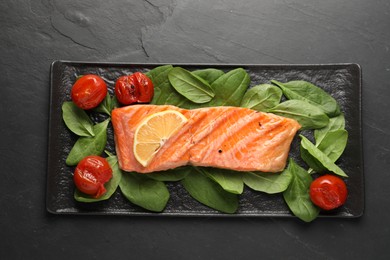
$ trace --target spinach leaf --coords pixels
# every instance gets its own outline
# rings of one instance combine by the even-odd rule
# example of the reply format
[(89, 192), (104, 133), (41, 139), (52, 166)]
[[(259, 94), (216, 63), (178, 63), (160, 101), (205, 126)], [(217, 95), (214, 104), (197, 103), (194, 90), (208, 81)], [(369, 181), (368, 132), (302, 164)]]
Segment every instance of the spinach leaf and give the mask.
[(76, 142), (70, 152), (66, 160), (66, 164), (69, 166), (77, 165), (80, 160), (89, 155), (101, 155), (106, 145), (107, 139), (107, 128), (110, 118), (104, 121), (93, 126), (93, 130), (96, 136), (90, 137), (80, 137)]
[(212, 106), (240, 106), (241, 101), (248, 87), (250, 82), (250, 78), (248, 74), (245, 70), (241, 68), (236, 69), (232, 70), (221, 76), (211, 84), (211, 88), (214, 90), (215, 96), (207, 105), (211, 107)]
[(146, 176), (155, 180), (162, 181), (178, 181), (183, 179), (188, 175), (191, 170), (191, 167), (180, 167), (178, 168), (165, 171), (155, 172), (146, 175)]
[(252, 172), (246, 172), (243, 176), (243, 180), (246, 185), (254, 190), (267, 193), (269, 194), (273, 194), (282, 192), (287, 189), (290, 183), (292, 176), (289, 171), (286, 170), (281, 173), (274, 173)]
[(195, 103), (200, 103), (200, 104), (209, 102), (214, 96), (214, 92), (206, 81), (192, 73), (180, 67), (175, 67), (169, 72), (168, 77), (169, 81), (174, 88), (182, 95), (191, 101)]
[(280, 87), (285, 95), (288, 99), (295, 99), (305, 101), (320, 108), (330, 117), (336, 116), (340, 114), (340, 107), (337, 102), (332, 96), (322, 89), (318, 87), (313, 84), (303, 80), (291, 81), (284, 83), (279, 82), (275, 80), (271, 80), (271, 82)]
[(166, 77), (169, 72), (173, 67), (173, 66), (169, 64), (167, 65), (163, 65), (155, 67), (152, 69), (146, 72), (145, 75), (150, 78), (153, 82), (153, 83), (157, 83), (159, 84), (162, 82), (164, 82)]
[(310, 185), (312, 181), (312, 177), (302, 168), (298, 165), (290, 158), (289, 164), (287, 170), (292, 176), (291, 182), (287, 189), (283, 192), (283, 196), (288, 206), (294, 215), (306, 222), (310, 222), (315, 219), (318, 215), (320, 211), (311, 201), (310, 197), (309, 192)]
[(244, 186), (242, 177), (243, 173), (235, 171), (215, 168), (213, 168), (197, 167), (196, 169), (201, 173), (210, 178), (220, 185), (225, 191), (235, 194), (241, 194), (243, 191)]
[(109, 116), (111, 116), (111, 112), (115, 107), (119, 107), (119, 104), (115, 96), (113, 96), (111, 97), (108, 93), (105, 98), (94, 110), (95, 111), (100, 113), (104, 113), (108, 115)]
[(340, 168), (324, 153), (313, 144), (305, 137), (302, 135), (300, 135), (301, 139), (301, 143), (300, 150), (302, 159), (313, 169), (317, 172), (320, 172), (326, 169), (336, 174), (344, 177), (348, 177), (342, 169)]
[(348, 132), (343, 129), (342, 129), (334, 131), (328, 132), (318, 145), (316, 142), (316, 147), (330, 158), (332, 162), (335, 162), (341, 156), (344, 151), (347, 144), (348, 136)]
[(193, 169), (181, 182), (187, 191), (194, 199), (207, 206), (222, 212), (227, 213), (233, 213), (237, 211), (238, 205), (238, 195), (230, 193), (222, 189), (222, 187), (212, 180), (206, 176), (199, 172)]
[[(345, 129), (333, 130), (335, 131), (326, 132), (325, 136), (320, 138), (322, 138), (318, 143), (317, 141), (315, 146), (327, 156), (330, 158), (332, 162), (336, 162), (338, 158), (342, 155), (346, 147), (348, 139), (348, 133)], [(317, 170), (324, 170), (321, 164), (314, 158), (311, 159), (307, 158), (309, 160), (317, 167)], [(311, 174), (313, 170), (312, 168), (307, 171)], [(311, 156), (309, 154), (305, 154), (306, 158)]]
[(69, 102), (64, 102), (62, 106), (63, 118), (64, 121), (67, 127), (74, 133), (79, 136), (93, 136), (95, 135), (93, 129), (93, 123), (87, 114), (84, 110), (78, 107), (71, 101)]
[[(174, 67), (171, 65), (162, 65), (164, 66), (159, 66), (147, 72), (146, 75), (152, 80), (154, 87), (154, 95), (152, 100), (151, 103), (154, 104), (158, 105), (165, 104), (167, 97), (171, 94), (170, 90), (174, 90), (172, 86), (170, 84), (168, 79), (168, 75), (171, 70)], [(179, 94), (175, 91), (173, 92), (177, 94), (178, 96)]]
[(279, 104), (282, 96), (282, 91), (277, 87), (273, 85), (269, 84), (263, 84), (252, 87), (248, 90), (243, 97), (241, 102), (240, 107), (244, 107), (256, 110), (265, 112)]
[(146, 75), (151, 78), (154, 85), (154, 95), (151, 104), (160, 105), (164, 105), (164, 104), (177, 106), (180, 107), (190, 109), (197, 105), (186, 98), (176, 91), (172, 86), (168, 79), (168, 75), (173, 68), (173, 65), (164, 65), (155, 68), (149, 71)]
[(122, 173), (119, 167), (117, 157), (115, 156), (110, 156), (106, 158), (113, 172), (113, 176), (112, 177), (105, 185), (106, 190), (107, 190), (105, 194), (99, 198), (96, 199), (91, 197), (88, 195), (83, 193), (76, 189), (74, 195), (75, 200), (81, 202), (95, 202), (109, 199), (116, 190), (120, 182), (122, 177)]
[(328, 132), (346, 128), (345, 127), (345, 119), (344, 114), (340, 114), (340, 115), (336, 117), (330, 118), (328, 125), (323, 128), (319, 129), (317, 129), (314, 131), (314, 135), (316, 142), (316, 144), (321, 143), (322, 140)]
[(315, 129), (325, 127), (329, 123), (329, 119), (327, 115), (323, 111), (317, 107), (307, 102), (299, 100), (288, 100), (281, 103), (268, 111), (274, 113), (278, 115), (290, 118), (297, 120), (302, 127), (302, 129)]
[(123, 172), (121, 180), (119, 184), (120, 189), (123, 195), (132, 203), (150, 211), (159, 212), (163, 211), (169, 199), (170, 195), (168, 190), (164, 182), (151, 179), (146, 176), (145, 175), (131, 172)]
[(214, 81), (224, 74), (225, 73), (221, 70), (216, 69), (212, 68), (208, 68), (206, 69), (196, 70), (191, 73), (195, 74), (195, 75), (200, 77), (206, 81), (211, 85)]

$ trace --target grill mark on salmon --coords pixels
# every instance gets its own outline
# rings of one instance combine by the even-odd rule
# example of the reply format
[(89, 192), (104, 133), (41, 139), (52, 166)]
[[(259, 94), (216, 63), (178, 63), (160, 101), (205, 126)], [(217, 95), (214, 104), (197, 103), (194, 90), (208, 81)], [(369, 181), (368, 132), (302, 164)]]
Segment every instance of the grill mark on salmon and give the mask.
[[(300, 126), (297, 121), (272, 114), (260, 112), (245, 108), (233, 107), (213, 107), (188, 110), (168, 105), (135, 105), (114, 109), (112, 113), (112, 119), (117, 156), (120, 168), (126, 171), (133, 171), (143, 173), (165, 170), (191, 164), (189, 165), (230, 169), (238, 171), (248, 171), (281, 172), (285, 167), (291, 143)], [(143, 167), (134, 157), (133, 150), (134, 133), (139, 123), (147, 116), (164, 110), (175, 110), (183, 114), (189, 121), (161, 147), (147, 167)]]

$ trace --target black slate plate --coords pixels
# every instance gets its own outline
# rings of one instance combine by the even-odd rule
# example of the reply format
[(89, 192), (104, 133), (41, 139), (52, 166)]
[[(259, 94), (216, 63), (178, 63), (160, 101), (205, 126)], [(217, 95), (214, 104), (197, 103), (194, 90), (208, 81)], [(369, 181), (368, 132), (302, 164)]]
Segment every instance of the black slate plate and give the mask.
[[(111, 95), (115, 81), (119, 76), (137, 71), (145, 72), (161, 64), (94, 63), (84, 62), (54, 61), (51, 67), (51, 93), (50, 110), (47, 185), (47, 210), (52, 213), (59, 214), (145, 215), (160, 216), (269, 216), (277, 217), (292, 216), (281, 194), (270, 195), (254, 191), (246, 187), (244, 193), (240, 196), (238, 212), (234, 214), (224, 214), (209, 208), (192, 199), (178, 182), (168, 184), (171, 197), (165, 210), (161, 213), (152, 213), (133, 205), (124, 198), (118, 190), (109, 200), (95, 203), (79, 203), (73, 199), (74, 186), (72, 180), (73, 167), (66, 166), (65, 160), (77, 137), (68, 130), (63, 122), (61, 108), (62, 102), (70, 100), (70, 90), (77, 76), (90, 73), (102, 76), (108, 84)], [(349, 192), (346, 204), (338, 209), (327, 213), (321, 213), (320, 216), (333, 217), (358, 217), (362, 215), (364, 210), (364, 186), (362, 144), (361, 111), (361, 68), (356, 64), (295, 65), (262, 65), (176, 64), (189, 70), (208, 68), (216, 68), (227, 71), (242, 66), (251, 76), (251, 86), (269, 82), (272, 78), (282, 82), (301, 79), (311, 82), (324, 89), (338, 100), (345, 115), (349, 139), (345, 152), (337, 163), (349, 176), (346, 181)], [(299, 154), (299, 140), (295, 138), (289, 155), (302, 165)], [(115, 152), (114, 147), (112, 127), (108, 131), (108, 141), (107, 150)]]

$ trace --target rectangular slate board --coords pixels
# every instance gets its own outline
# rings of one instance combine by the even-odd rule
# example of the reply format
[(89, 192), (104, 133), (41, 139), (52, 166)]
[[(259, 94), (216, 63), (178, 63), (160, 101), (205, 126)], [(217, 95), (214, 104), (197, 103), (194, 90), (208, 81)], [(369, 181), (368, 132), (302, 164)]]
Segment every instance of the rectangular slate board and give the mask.
[[(104, 78), (108, 85), (110, 94), (113, 95), (113, 89), (116, 79), (120, 76), (138, 71), (145, 72), (163, 64), (100, 63), (88, 62), (56, 61), (51, 64), (51, 98), (50, 102), (48, 160), (46, 204), (48, 212), (57, 214), (129, 215), (164, 216), (195, 216), (278, 217), (289, 217), (293, 216), (285, 203), (281, 194), (271, 195), (254, 191), (247, 187), (239, 198), (239, 208), (235, 214), (225, 214), (209, 208), (192, 199), (179, 182), (173, 182), (167, 184), (171, 197), (164, 211), (160, 213), (150, 212), (132, 204), (124, 198), (118, 189), (109, 200), (93, 203), (79, 203), (73, 199), (74, 188), (72, 174), (75, 168), (66, 166), (65, 160), (77, 137), (67, 129), (62, 119), (61, 104), (66, 101), (70, 101), (70, 90), (78, 76), (88, 74), (97, 74)], [(249, 73), (251, 80), (250, 88), (258, 84), (267, 83), (273, 79), (283, 82), (294, 80), (306, 80), (322, 88), (333, 96), (339, 103), (346, 119), (346, 128), (349, 134), (348, 144), (344, 153), (337, 163), (349, 176), (346, 181), (349, 193), (346, 204), (336, 210), (326, 213), (321, 213), (319, 217), (358, 217), (362, 215), (364, 210), (364, 176), (363, 171), (361, 106), (362, 102), (362, 74), (359, 64), (346, 64), (273, 65), (237, 64), (172, 64), (190, 70), (209, 68), (215, 68), (227, 71), (240, 67), (245, 69)], [(290, 156), (300, 164), (304, 166), (299, 154), (299, 141), (296, 136), (292, 144)], [(115, 153), (112, 126), (108, 130), (108, 139), (107, 150)]]

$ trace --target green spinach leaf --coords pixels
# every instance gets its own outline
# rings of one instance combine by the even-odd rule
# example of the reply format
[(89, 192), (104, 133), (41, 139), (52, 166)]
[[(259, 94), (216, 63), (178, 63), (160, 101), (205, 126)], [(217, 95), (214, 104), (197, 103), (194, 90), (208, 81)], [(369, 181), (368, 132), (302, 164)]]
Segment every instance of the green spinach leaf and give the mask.
[(66, 160), (66, 164), (69, 166), (77, 165), (80, 160), (89, 155), (98, 155), (102, 154), (107, 142), (107, 128), (110, 118), (104, 121), (93, 126), (93, 130), (96, 136), (90, 137), (80, 137), (76, 142), (70, 152)]
[(345, 149), (347, 144), (348, 137), (348, 133), (345, 129), (342, 129), (329, 132), (328, 132), (318, 145), (316, 143), (317, 148), (325, 154), (334, 162), (341, 156)]
[(330, 118), (328, 125), (323, 128), (319, 129), (317, 129), (314, 131), (314, 135), (316, 142), (316, 144), (321, 143), (322, 140), (328, 132), (337, 130), (344, 129), (345, 127), (345, 119), (344, 114), (340, 114), (340, 115), (336, 117)]
[(180, 67), (175, 67), (169, 72), (168, 77), (169, 81), (174, 88), (183, 96), (195, 103), (200, 103), (200, 104), (209, 102), (214, 96), (214, 92), (206, 81), (192, 73)]
[(183, 108), (189, 109), (193, 108), (197, 106), (197, 104), (192, 102), (180, 94), (175, 89), (171, 84), (168, 78), (168, 75), (173, 68), (173, 65), (164, 65), (155, 68), (149, 71), (146, 75), (150, 77), (154, 85), (154, 95), (151, 104), (158, 105), (172, 105), (177, 106)]
[(79, 136), (93, 136), (95, 135), (93, 129), (93, 123), (87, 114), (84, 110), (78, 107), (71, 101), (67, 102), (64, 102), (62, 106), (63, 118), (64, 121), (67, 127), (74, 133)]
[(300, 135), (301, 139), (301, 143), (300, 150), (302, 159), (313, 169), (317, 172), (321, 172), (326, 169), (334, 173), (343, 177), (348, 177), (346, 173), (333, 162), (331, 158), (330, 158), (313, 144), (305, 137), (302, 135)]
[(330, 117), (336, 116), (340, 114), (340, 107), (337, 102), (332, 96), (322, 89), (309, 82), (301, 80), (294, 81), (290, 81), (285, 83), (279, 82), (275, 80), (271, 80), (271, 82), (280, 87), (285, 95), (288, 99), (295, 99), (305, 101), (320, 108)]
[(123, 172), (121, 181), (119, 184), (120, 189), (123, 195), (132, 203), (150, 211), (159, 212), (163, 211), (169, 199), (170, 195), (168, 190), (164, 182), (156, 180), (151, 179), (144, 175), (136, 173), (130, 172)]
[(295, 163), (291, 158), (289, 164), (287, 170), (292, 176), (291, 182), (287, 189), (283, 193), (283, 197), (293, 214), (302, 220), (306, 222), (310, 222), (315, 219), (318, 215), (320, 211), (311, 201), (310, 197), (309, 192), (310, 185), (312, 181), (312, 177), (301, 167)]
[(277, 87), (273, 85), (269, 84), (262, 84), (253, 87), (248, 90), (244, 95), (241, 102), (240, 107), (244, 107), (252, 109), (259, 111), (268, 112), (268, 110), (274, 107), (279, 104), (282, 96), (282, 91)]
[(294, 119), (298, 121), (302, 127), (302, 129), (316, 129), (324, 127), (329, 123), (329, 119), (327, 115), (323, 111), (317, 107), (307, 102), (299, 100), (288, 100), (281, 103), (268, 111), (274, 113), (278, 115)]
[(194, 169), (181, 181), (184, 187), (191, 196), (196, 200), (205, 205), (209, 207), (225, 213), (233, 213), (237, 211), (238, 205), (238, 196), (226, 191), (219, 185), (217, 183), (201, 173)]
[(291, 181), (292, 177), (291, 172), (286, 170), (281, 173), (274, 173), (252, 172), (247, 172), (243, 174), (243, 180), (246, 185), (254, 190), (267, 193), (269, 194), (273, 194), (282, 192), (287, 189)]
[[(168, 75), (171, 70), (174, 67), (171, 65), (162, 65), (164, 66), (159, 66), (147, 72), (146, 75), (152, 80), (154, 87), (154, 95), (151, 104), (159, 105), (166, 104), (167, 97), (171, 94), (169, 90), (174, 90), (172, 86), (170, 84), (168, 79)], [(178, 93), (175, 94), (179, 95)], [(174, 93), (176, 92), (175, 90)]]
[(220, 185), (225, 191), (235, 194), (241, 194), (243, 191), (244, 186), (242, 177), (243, 173), (235, 171), (215, 168), (197, 167), (196, 169), (201, 173), (210, 178)]
[(99, 198), (96, 199), (91, 197), (88, 195), (83, 193), (76, 189), (74, 195), (75, 200), (81, 202), (95, 202), (109, 199), (116, 190), (120, 182), (122, 177), (122, 173), (119, 167), (117, 157), (115, 156), (110, 156), (106, 158), (113, 172), (113, 176), (112, 177), (105, 185), (106, 190), (107, 190), (105, 194)]
[(210, 85), (216, 80), (224, 74), (225, 73), (221, 70), (216, 69), (212, 68), (208, 68), (206, 69), (196, 70), (191, 73), (195, 74), (195, 75), (200, 77), (209, 83)]
[(94, 110), (95, 111), (100, 113), (104, 113), (108, 115), (109, 116), (111, 116), (111, 112), (115, 107), (119, 107), (119, 104), (115, 96), (113, 96), (111, 97), (108, 93), (105, 98)]
[(237, 68), (228, 72), (221, 76), (211, 84), (211, 88), (214, 90), (215, 96), (207, 105), (211, 107), (214, 106), (240, 106), (241, 101), (244, 95), (247, 90), (250, 83), (250, 78), (248, 74), (245, 70), (241, 68)]
[(155, 172), (146, 175), (146, 176), (155, 180), (162, 181), (167, 181), (171, 182), (178, 181), (183, 179), (188, 175), (191, 170), (191, 167), (189, 166), (184, 166), (186, 167), (181, 167), (165, 171)]

